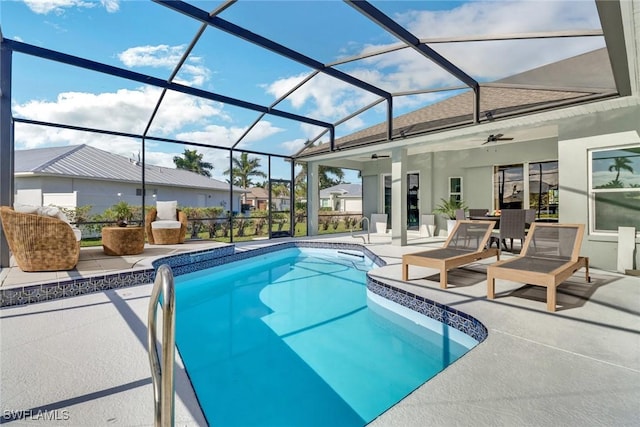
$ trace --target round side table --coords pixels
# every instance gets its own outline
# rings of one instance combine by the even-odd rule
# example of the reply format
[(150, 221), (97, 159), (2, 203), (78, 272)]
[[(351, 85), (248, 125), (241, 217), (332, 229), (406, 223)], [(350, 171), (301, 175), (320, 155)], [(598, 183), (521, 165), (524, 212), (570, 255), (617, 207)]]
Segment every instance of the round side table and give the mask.
[(144, 249), (144, 229), (138, 226), (136, 227), (102, 227), (102, 241), (104, 253), (107, 255), (119, 256), (124, 255), (134, 255), (142, 253)]

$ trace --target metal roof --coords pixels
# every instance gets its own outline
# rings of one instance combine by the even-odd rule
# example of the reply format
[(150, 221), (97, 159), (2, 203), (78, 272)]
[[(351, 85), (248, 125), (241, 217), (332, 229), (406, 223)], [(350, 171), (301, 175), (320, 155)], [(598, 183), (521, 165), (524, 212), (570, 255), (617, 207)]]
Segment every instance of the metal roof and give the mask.
[[(141, 183), (142, 165), (136, 158), (128, 158), (85, 145), (78, 146), (53, 147), (25, 150), (16, 150), (15, 155), (15, 174), (46, 175), (52, 175), (64, 177)], [(212, 190), (229, 191), (229, 184), (218, 180), (212, 179), (196, 173), (181, 169), (176, 169), (150, 165), (145, 165), (145, 177), (147, 185), (159, 185), (174, 186)], [(246, 192), (242, 188), (233, 186), (233, 190), (239, 192)]]

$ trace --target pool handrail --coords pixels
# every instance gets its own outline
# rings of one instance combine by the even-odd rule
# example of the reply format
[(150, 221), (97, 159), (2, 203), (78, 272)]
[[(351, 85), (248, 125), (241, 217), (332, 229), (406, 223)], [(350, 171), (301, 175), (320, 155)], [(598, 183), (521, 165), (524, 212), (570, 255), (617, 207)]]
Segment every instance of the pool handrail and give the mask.
[[(359, 225), (357, 224), (362, 224), (362, 222), (366, 220), (367, 222), (367, 239), (366, 243), (371, 243), (370, 240), (370, 225), (369, 218), (365, 216), (364, 215), (361, 219), (352, 226), (350, 231), (352, 237), (357, 237), (353, 235), (353, 227)], [(358, 237), (362, 237), (364, 242), (364, 237), (362, 236), (356, 236)]]
[[(166, 426), (174, 426), (174, 410), (175, 406), (174, 391), (175, 336), (175, 294), (173, 273), (169, 265), (163, 264), (157, 269), (148, 309), (148, 328), (147, 341), (154, 395), (154, 423), (155, 427)], [(157, 308), (161, 296), (163, 297), (162, 310), (162, 339), (161, 343), (162, 357), (162, 364), (159, 358), (158, 350), (156, 344), (156, 328)]]

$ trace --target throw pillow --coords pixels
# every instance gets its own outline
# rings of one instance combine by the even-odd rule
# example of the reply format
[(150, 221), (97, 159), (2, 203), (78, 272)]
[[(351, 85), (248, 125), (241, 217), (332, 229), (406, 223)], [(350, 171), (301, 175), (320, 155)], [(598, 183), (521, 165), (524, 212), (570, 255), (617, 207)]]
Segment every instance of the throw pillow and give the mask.
[(156, 203), (157, 215), (156, 220), (170, 220), (174, 221), (177, 220), (177, 215), (176, 211), (177, 207), (177, 201), (157, 201)]
[(13, 207), (15, 211), (20, 213), (37, 214), (38, 210), (40, 207), (38, 206), (19, 203), (14, 203)]

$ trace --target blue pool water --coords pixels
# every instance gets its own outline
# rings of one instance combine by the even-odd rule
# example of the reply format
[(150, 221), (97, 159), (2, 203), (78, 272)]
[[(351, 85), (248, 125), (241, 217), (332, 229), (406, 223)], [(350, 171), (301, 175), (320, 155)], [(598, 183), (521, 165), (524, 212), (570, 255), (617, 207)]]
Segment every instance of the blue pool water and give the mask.
[[(464, 334), (417, 314), (415, 319), (408, 319), (394, 312), (393, 304), (375, 295), (366, 296), (366, 271), (374, 266), (369, 259), (325, 249), (291, 248), (221, 266), (176, 277), (176, 340), (179, 351), (209, 425), (227, 426), (361, 426), (371, 421), (465, 353), (477, 343)], [(432, 329), (418, 324), (438, 323)], [(450, 339), (458, 333), (460, 340)]]

